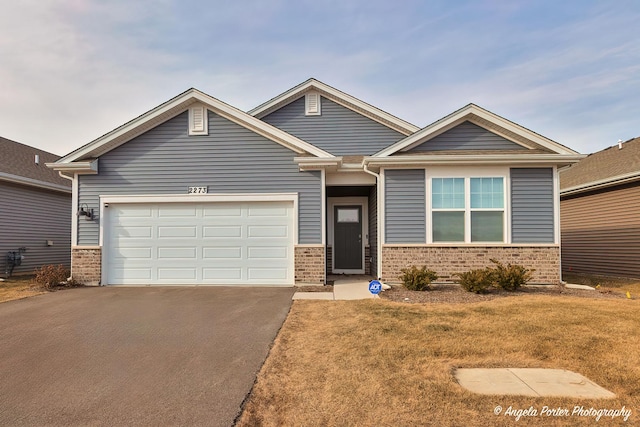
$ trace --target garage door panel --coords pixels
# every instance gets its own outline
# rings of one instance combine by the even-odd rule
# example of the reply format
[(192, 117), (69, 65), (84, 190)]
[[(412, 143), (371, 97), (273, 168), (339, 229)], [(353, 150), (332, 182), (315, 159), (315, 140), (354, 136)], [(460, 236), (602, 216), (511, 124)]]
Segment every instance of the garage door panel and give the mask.
[(261, 282), (259, 281), (281, 280), (285, 280), (287, 277), (287, 268), (248, 268), (248, 279), (252, 281)]
[(208, 238), (216, 238), (233, 237), (242, 238), (242, 226), (226, 226), (207, 226), (203, 227), (203, 237)]
[(158, 259), (197, 259), (197, 247), (158, 247)]
[(161, 280), (194, 281), (197, 277), (197, 270), (194, 268), (158, 268), (158, 279)]
[(249, 238), (250, 237), (268, 238), (277, 237), (284, 238), (288, 237), (288, 227), (284, 226), (269, 226), (255, 225), (253, 226), (248, 226), (247, 234)]
[(247, 250), (248, 251), (247, 255), (249, 259), (287, 259), (289, 255), (286, 247), (270, 246), (272, 247), (248, 247)]
[(203, 268), (203, 279), (208, 281), (229, 280), (235, 281), (238, 280), (242, 280), (242, 268)]
[(122, 247), (116, 252), (114, 252), (114, 259), (129, 260), (139, 259), (148, 260), (152, 259), (152, 249), (149, 247)]
[(203, 247), (203, 259), (207, 260), (214, 259), (242, 259), (242, 247)]
[(243, 284), (270, 284), (289, 285), (293, 283), (293, 204), (289, 202), (243, 202), (239, 203), (168, 203), (143, 206), (132, 204), (112, 204), (107, 212), (106, 225), (107, 281), (111, 284)]
[(182, 238), (186, 237), (191, 238), (195, 238), (197, 235), (197, 228), (194, 226), (185, 227), (167, 226), (158, 226), (158, 238)]

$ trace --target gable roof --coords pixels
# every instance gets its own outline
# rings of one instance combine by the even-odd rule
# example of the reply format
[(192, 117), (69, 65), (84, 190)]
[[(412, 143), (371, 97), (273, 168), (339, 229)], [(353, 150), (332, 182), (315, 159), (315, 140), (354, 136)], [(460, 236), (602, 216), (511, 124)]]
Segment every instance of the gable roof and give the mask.
[(560, 183), (561, 193), (565, 195), (582, 192), (624, 183), (640, 179), (640, 137), (636, 137), (618, 145), (612, 146), (598, 152), (591, 154), (575, 165), (563, 171), (560, 175)]
[(260, 120), (236, 108), (198, 90), (192, 88), (106, 134), (59, 159), (52, 167), (59, 168), (63, 164), (96, 158), (138, 136), (154, 127), (183, 112), (193, 104), (201, 103), (217, 114), (225, 118), (257, 133), (300, 154), (307, 153), (317, 157), (335, 157), (329, 153), (318, 148)]
[(249, 111), (250, 115), (261, 118), (298, 99), (306, 93), (310, 91), (316, 91), (326, 98), (362, 115), (370, 119), (380, 123), (405, 135), (410, 135), (419, 130), (419, 127), (412, 124), (354, 97), (328, 85), (313, 78), (311, 78), (306, 81), (292, 88)]
[(393, 154), (407, 151), (416, 146), (422, 144), (464, 122), (468, 121), (489, 130), (531, 150), (544, 150), (551, 154), (575, 155), (579, 154), (573, 150), (493, 113), (471, 103), (452, 113), (373, 155), (373, 157), (387, 157)]
[[(56, 172), (44, 165), (49, 162), (54, 162), (60, 158), (57, 155), (20, 143), (4, 138), (0, 137), (0, 180), (66, 192), (71, 193), (71, 182), (63, 178)], [(37, 165), (35, 160), (36, 154), (39, 158), (39, 162)]]

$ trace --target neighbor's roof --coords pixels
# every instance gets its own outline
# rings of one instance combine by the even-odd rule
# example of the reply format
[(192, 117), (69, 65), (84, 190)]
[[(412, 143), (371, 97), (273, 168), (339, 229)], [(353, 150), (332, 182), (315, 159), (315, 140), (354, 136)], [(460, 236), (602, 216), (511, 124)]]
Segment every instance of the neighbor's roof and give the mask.
[[(60, 190), (71, 190), (71, 181), (60, 177), (58, 173), (48, 168), (45, 164), (49, 162), (54, 162), (60, 158), (59, 156), (39, 149), (4, 138), (0, 137), (0, 180), (9, 181), (27, 185), (32, 185)], [(39, 155), (39, 163), (35, 164), (35, 156)]]
[(561, 192), (565, 194), (595, 189), (605, 186), (609, 186), (640, 178), (640, 136), (622, 143), (622, 149), (617, 144), (590, 155), (560, 174), (560, 182)]

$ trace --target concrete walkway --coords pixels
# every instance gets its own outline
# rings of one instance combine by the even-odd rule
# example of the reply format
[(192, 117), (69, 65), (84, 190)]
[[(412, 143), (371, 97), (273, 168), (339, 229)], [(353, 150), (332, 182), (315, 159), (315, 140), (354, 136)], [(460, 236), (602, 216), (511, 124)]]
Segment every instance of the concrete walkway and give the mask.
[(616, 395), (579, 374), (571, 371), (558, 369), (518, 368), (499, 368), (495, 369), (473, 368), (471, 369), (457, 369), (454, 375), (460, 385), (473, 393), (492, 395), (517, 395), (537, 397), (546, 396), (555, 396), (579, 398), (612, 398)]
[(334, 280), (333, 292), (296, 292), (293, 296), (293, 300), (301, 300), (305, 299), (318, 300), (357, 300), (378, 298), (378, 296), (373, 294), (369, 291), (369, 278), (358, 276), (351, 277), (347, 276), (345, 277)]

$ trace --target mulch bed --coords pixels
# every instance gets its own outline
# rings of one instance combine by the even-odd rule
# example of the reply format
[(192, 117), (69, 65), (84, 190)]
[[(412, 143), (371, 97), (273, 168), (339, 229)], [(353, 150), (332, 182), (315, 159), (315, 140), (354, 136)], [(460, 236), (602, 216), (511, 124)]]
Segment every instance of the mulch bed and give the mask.
[(297, 286), (296, 288), (296, 292), (333, 292), (333, 285), (321, 285), (313, 286), (315, 285), (311, 285), (309, 286)]
[(488, 292), (484, 294), (477, 294), (466, 291), (457, 285), (432, 285), (432, 289), (427, 291), (410, 291), (399, 285), (389, 290), (379, 293), (381, 298), (397, 302), (414, 303), (471, 303), (491, 300), (499, 298), (514, 297), (525, 295), (549, 295), (578, 297), (600, 299), (615, 299), (626, 298), (622, 294), (604, 290), (586, 290), (572, 289), (557, 287), (540, 287), (528, 286), (512, 292), (496, 289), (492, 289)]

